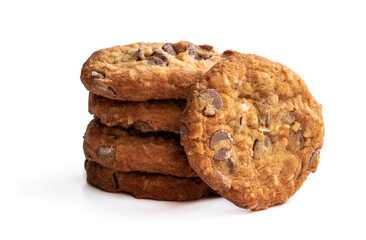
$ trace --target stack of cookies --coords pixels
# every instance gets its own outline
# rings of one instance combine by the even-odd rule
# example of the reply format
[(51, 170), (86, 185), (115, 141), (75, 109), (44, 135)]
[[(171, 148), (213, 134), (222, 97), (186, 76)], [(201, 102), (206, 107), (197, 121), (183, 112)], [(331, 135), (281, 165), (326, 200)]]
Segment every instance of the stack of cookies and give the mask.
[(139, 198), (148, 198), (162, 200), (183, 200), (196, 199), (213, 193), (217, 193), (242, 208), (260, 210), (286, 202), (302, 185), (309, 174), (317, 170), (324, 134), (324, 125), (321, 112), (323, 107), (316, 102), (301, 78), (286, 66), (252, 54), (243, 54), (229, 50), (220, 55), (209, 45), (198, 46), (188, 42), (173, 43), (140, 43), (101, 50), (94, 53), (83, 66), (81, 80), (90, 93), (89, 100), (89, 111), (95, 117), (89, 125), (84, 137), (84, 150), (86, 159), (87, 182), (110, 192), (128, 192)]
[(221, 59), (219, 55), (211, 46), (205, 45), (198, 46), (191, 43), (182, 41), (174, 44), (168, 43), (139, 43), (105, 49), (93, 53), (83, 66), (81, 77), (82, 82), (89, 91), (89, 112), (95, 116), (88, 126), (84, 138), (85, 167), (87, 172), (87, 182), (109, 192), (127, 192), (132, 194), (137, 198), (148, 198), (160, 200), (190, 200), (209, 195), (212, 191), (196, 174), (189, 165), (183, 148), (180, 144), (179, 128), (181, 115), (185, 106), (185, 99), (190, 89), (205, 72)]

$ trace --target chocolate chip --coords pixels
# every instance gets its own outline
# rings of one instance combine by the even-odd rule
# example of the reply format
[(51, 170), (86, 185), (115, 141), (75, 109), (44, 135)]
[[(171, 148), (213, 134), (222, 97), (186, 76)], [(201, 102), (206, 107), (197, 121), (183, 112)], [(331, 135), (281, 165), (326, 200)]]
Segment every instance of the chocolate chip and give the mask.
[(265, 112), (264, 119), (264, 126), (267, 127), (268, 127), (269, 123), (271, 119), (270, 112), (267, 110), (265, 110), (266, 114)]
[(103, 161), (112, 161), (116, 160), (114, 151), (113, 147), (109, 146), (103, 146), (99, 148), (97, 152), (99, 159)]
[(241, 130), (244, 125), (245, 121), (244, 117), (240, 117), (239, 120), (239, 124)]
[(186, 47), (186, 51), (188, 51), (188, 55), (193, 56), (195, 59), (199, 60), (200, 58), (200, 57), (198, 53), (197, 47), (193, 44), (187, 44)]
[(108, 95), (112, 96), (113, 97), (117, 96), (116, 95), (115, 91), (109, 86), (108, 85), (107, 83), (99, 81), (94, 81), (92, 84), (92, 86), (93, 88), (103, 92)]
[(144, 60), (145, 58), (145, 53), (144, 48), (146, 47), (145, 45), (141, 45), (138, 49), (138, 51), (136, 52), (138, 60), (139, 61)]
[(269, 123), (271, 119), (270, 112), (267, 110), (266, 109), (263, 115), (262, 113), (259, 119), (259, 122), (261, 126), (268, 127)]
[(304, 145), (304, 137), (301, 131), (300, 132), (300, 133), (298, 137), (299, 141), (299, 144), (300, 150), (303, 149)]
[(163, 50), (171, 55), (176, 56), (177, 54), (177, 53), (174, 48), (172, 44), (170, 43), (166, 43), (162, 48)]
[(215, 110), (222, 110), (223, 104), (223, 102), (221, 96), (213, 89), (203, 89), (205, 90), (201, 90), (198, 94), (198, 96), (202, 98), (204, 102), (204, 106), (202, 110), (202, 113), (206, 116), (211, 116), (215, 115)]
[(198, 93), (202, 96), (203, 95), (208, 95), (209, 98), (212, 99), (212, 105), (215, 109), (222, 110), (223, 101), (222, 100), (221, 96), (213, 89), (205, 89), (203, 90), (202, 90)]
[(148, 132), (152, 132), (153, 130), (148, 124), (148, 123), (141, 121), (136, 121), (138, 122), (134, 122), (133, 127), (137, 130), (144, 133)]
[(114, 171), (112, 174), (112, 183), (113, 187), (117, 190), (119, 189), (119, 185), (117, 177)]
[(212, 51), (213, 49), (213, 47), (209, 45), (205, 44), (203, 45), (199, 45), (199, 47), (203, 49), (208, 51)]
[(256, 159), (260, 158), (259, 157), (259, 153), (261, 148), (261, 141), (257, 140), (255, 140), (253, 146), (253, 157)]
[(312, 166), (315, 160), (319, 154), (321, 149), (319, 148), (317, 148), (313, 153), (308, 164), (308, 169), (311, 170), (313, 169), (313, 166)]
[(304, 141), (304, 139), (302, 131), (298, 130), (300, 131), (295, 132), (291, 130), (290, 131), (288, 138), (288, 144), (286, 148), (289, 150), (294, 152), (299, 150), (303, 149)]
[(177, 53), (178, 54), (182, 52), (185, 52), (186, 50), (186, 46), (191, 43), (184, 41), (180, 41), (180, 42), (173, 44), (172, 44), (174, 49)]
[(259, 140), (258, 139), (254, 141), (253, 148), (253, 157), (258, 160), (259, 159), (266, 153), (268, 153), (271, 147), (271, 141), (269, 137), (265, 135), (263, 141)]
[(106, 77), (104, 75), (95, 71), (92, 71), (91, 73), (91, 77), (94, 78), (99, 78), (103, 79)]
[(269, 137), (265, 135), (264, 138), (264, 146), (267, 148), (271, 146), (271, 141)]
[(213, 54), (212, 52), (209, 52), (204, 54), (199, 58), (205, 60), (210, 58), (214, 55)]
[(163, 65), (165, 64), (163, 60), (155, 56), (149, 56), (151, 57), (147, 57), (146, 59), (148, 63), (148, 64), (153, 65)]
[(233, 146), (233, 140), (230, 133), (225, 130), (217, 130), (212, 136), (210, 142), (210, 148), (214, 150), (214, 154), (213, 158), (217, 160), (224, 160), (228, 159), (231, 155), (232, 150)]
[(261, 140), (260, 142), (257, 138), (254, 142), (253, 147), (253, 153), (255, 157), (256, 154), (259, 150), (259, 146), (261, 142)]
[(221, 188), (225, 191), (229, 191), (231, 187), (231, 180), (224, 175), (220, 170), (214, 167), (213, 168), (214, 170), (219, 177), (220, 178), (220, 182), (218, 183), (220, 188)]
[(297, 113), (296, 110), (292, 110), (289, 112), (283, 117), (282, 122), (289, 125), (293, 124), (295, 122)]
[(180, 127), (180, 135), (181, 139), (186, 140), (188, 137), (188, 131), (187, 127), (183, 124), (181, 124)]
[(296, 176), (296, 180), (297, 179), (301, 176), (303, 166), (302, 168), (302, 165)]
[(235, 171), (237, 164), (234, 158), (232, 157), (230, 157), (227, 162), (227, 165), (229, 169), (229, 172), (232, 173)]
[(167, 53), (164, 51), (160, 49), (155, 49), (152, 54), (152, 56), (159, 58), (162, 60), (163, 60), (163, 62), (167, 63), (168, 61)]
[(224, 55), (227, 57), (233, 54), (235, 52), (231, 50), (226, 50), (223, 52), (223, 56)]

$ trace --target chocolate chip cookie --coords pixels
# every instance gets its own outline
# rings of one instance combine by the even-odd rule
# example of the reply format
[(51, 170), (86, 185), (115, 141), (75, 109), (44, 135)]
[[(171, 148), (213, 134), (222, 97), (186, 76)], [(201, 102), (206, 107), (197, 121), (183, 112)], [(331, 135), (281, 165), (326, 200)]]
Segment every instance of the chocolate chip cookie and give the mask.
[(134, 172), (134, 171), (165, 174), (180, 177), (198, 177), (189, 165), (183, 148), (179, 143), (179, 135), (161, 132), (151, 133), (141, 133), (133, 129), (124, 129), (120, 127), (108, 127), (100, 124), (99, 120), (95, 119), (90, 122), (85, 133), (83, 146), (86, 159), (96, 162), (106, 167), (126, 172)]
[(180, 201), (191, 200), (200, 198), (204, 196), (208, 196), (212, 190), (198, 178), (182, 178), (157, 174), (133, 172), (124, 172), (111, 169), (94, 162), (86, 160), (85, 167), (87, 174), (87, 180), (89, 183), (109, 192), (126, 192), (130, 193), (139, 199), (171, 200)]
[(134, 127), (137, 130), (141, 132), (155, 132), (160, 131), (173, 132), (179, 134), (179, 128), (180, 120), (185, 104), (185, 100), (153, 100), (142, 102), (130, 102), (113, 100), (90, 93), (89, 98), (89, 112), (101, 120), (100, 122), (108, 126), (120, 126), (124, 128)]
[(195, 170), (199, 177), (222, 196), (230, 200), (239, 207), (257, 210), (265, 209), (271, 206), (283, 203), (289, 199), (301, 186), (310, 172), (315, 172), (319, 163), (320, 151), (323, 144), (324, 130), (324, 125), (321, 112), (322, 108), (315, 100), (308, 90), (303, 80), (295, 73), (285, 66), (255, 55), (248, 55), (232, 52), (231, 56), (216, 65), (196, 84), (187, 100), (187, 105), (182, 116), (181, 139), (191, 167)]
[(92, 54), (88, 60), (84, 63), (81, 74), (81, 81), (89, 91), (98, 95), (113, 99), (128, 101), (146, 101), (152, 99), (184, 99), (187, 95), (192, 85), (209, 69), (216, 63), (221, 60), (220, 56), (211, 45), (196, 45), (189, 42), (182, 41), (177, 43), (138, 43), (99, 50)]

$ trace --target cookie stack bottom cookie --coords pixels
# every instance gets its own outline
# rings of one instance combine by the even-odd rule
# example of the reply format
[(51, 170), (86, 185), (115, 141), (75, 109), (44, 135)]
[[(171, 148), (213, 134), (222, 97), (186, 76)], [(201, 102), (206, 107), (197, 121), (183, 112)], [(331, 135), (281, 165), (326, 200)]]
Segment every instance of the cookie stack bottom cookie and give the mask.
[(167, 132), (155, 132), (143, 133), (132, 128), (125, 129), (119, 126), (109, 127), (104, 125), (96, 118), (90, 122), (84, 136), (84, 144), (83, 146), (86, 159), (85, 167), (87, 174), (87, 181), (91, 184), (109, 192), (129, 192), (137, 198), (146, 198), (160, 200), (175, 200), (180, 201), (197, 199), (209, 195), (211, 191), (209, 187), (198, 178), (196, 174), (188, 164), (185, 153), (179, 143), (179, 136), (175, 134)]
[(181, 178), (168, 175), (136, 172), (127, 172), (119, 171), (105, 167), (95, 162), (86, 160), (85, 167), (87, 174), (87, 182), (109, 192), (127, 192), (139, 199), (171, 200), (180, 201), (198, 199), (204, 196), (208, 196), (210, 193), (210, 188), (198, 178)]

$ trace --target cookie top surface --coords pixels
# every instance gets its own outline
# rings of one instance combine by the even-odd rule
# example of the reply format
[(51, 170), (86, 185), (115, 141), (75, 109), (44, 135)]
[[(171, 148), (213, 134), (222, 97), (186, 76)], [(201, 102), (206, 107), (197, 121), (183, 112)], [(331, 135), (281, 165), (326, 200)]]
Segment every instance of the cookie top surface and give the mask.
[(205, 182), (222, 196), (230, 200), (239, 207), (257, 210), (265, 209), (271, 206), (283, 203), (299, 189), (309, 173), (316, 171), (319, 160), (319, 154), (323, 143), (324, 125), (321, 113), (321, 107), (310, 94), (303, 80), (295, 73), (285, 66), (255, 55), (246, 55), (234, 52), (231, 56), (216, 65), (196, 84), (187, 100), (187, 105), (183, 113), (181, 131), (181, 142), (185, 149), (190, 165)]
[(113, 99), (128, 101), (144, 101), (152, 99), (181, 99), (186, 97), (193, 84), (208, 70), (216, 63), (221, 60), (220, 55), (210, 45), (195, 45), (189, 42), (182, 41), (174, 44), (168, 43), (138, 43), (121, 46), (117, 46), (97, 51), (91, 55), (89, 59), (84, 63), (81, 74), (81, 81), (88, 90), (98, 95)]

